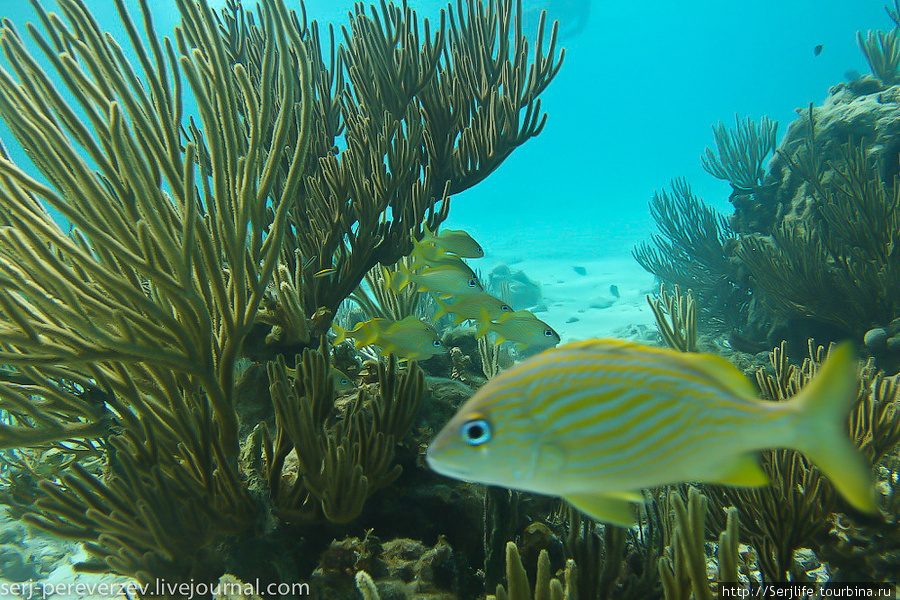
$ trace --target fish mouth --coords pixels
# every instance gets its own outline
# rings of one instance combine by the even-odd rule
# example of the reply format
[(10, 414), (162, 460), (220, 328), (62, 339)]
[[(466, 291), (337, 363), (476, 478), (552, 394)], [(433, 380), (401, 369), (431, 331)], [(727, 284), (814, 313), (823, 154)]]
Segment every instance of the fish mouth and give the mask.
[(426, 454), (426, 463), (430, 469), (442, 475), (458, 479), (463, 479), (468, 477), (471, 473), (469, 470), (456, 466), (443, 463), (429, 454)]
[(470, 475), (471, 471), (463, 467), (445, 462), (435, 457), (436, 452), (444, 445), (438, 439), (436, 443), (432, 443), (426, 451), (425, 461), (430, 469), (438, 473), (449, 477), (458, 478), (463, 478)]

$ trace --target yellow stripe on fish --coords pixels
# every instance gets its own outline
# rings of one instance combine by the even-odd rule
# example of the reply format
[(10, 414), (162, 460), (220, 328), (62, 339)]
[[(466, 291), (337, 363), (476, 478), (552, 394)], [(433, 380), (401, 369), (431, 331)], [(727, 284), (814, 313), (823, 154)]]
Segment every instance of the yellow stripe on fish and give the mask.
[(761, 486), (769, 482), (756, 460), (759, 450), (788, 447), (804, 454), (817, 465), (852, 506), (867, 513), (877, 510), (870, 466), (847, 436), (847, 416), (857, 397), (858, 383), (855, 357), (850, 343), (836, 345), (814, 379), (797, 395), (785, 403), (760, 400), (753, 384), (735, 367), (723, 358), (704, 354), (691, 354), (614, 340), (588, 340), (551, 349), (507, 369), (489, 381), (464, 404), (431, 444), (426, 455), (430, 467), (439, 473), (464, 480), (559, 496), (595, 519), (621, 525), (634, 523), (633, 499), (640, 489), (684, 482), (704, 482), (736, 486)]
[(521, 347), (536, 346), (543, 347), (556, 345), (561, 341), (557, 332), (546, 323), (537, 318), (534, 314), (526, 310), (522, 310), (509, 313), (504, 313), (492, 320), (488, 315), (484, 315), (479, 321), (476, 331), (476, 337), (482, 337), (489, 332), (496, 333), (499, 342), (508, 341), (514, 342)]

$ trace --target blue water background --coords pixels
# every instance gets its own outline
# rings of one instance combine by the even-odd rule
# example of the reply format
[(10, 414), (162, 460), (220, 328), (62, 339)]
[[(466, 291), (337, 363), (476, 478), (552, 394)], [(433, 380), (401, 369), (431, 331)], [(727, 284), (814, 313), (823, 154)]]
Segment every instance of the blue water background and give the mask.
[[(468, 228), (488, 248), (526, 242), (535, 253), (586, 255), (626, 253), (653, 230), (647, 205), (655, 189), (665, 188), (672, 178), (684, 176), (707, 202), (728, 213), (729, 186), (705, 173), (699, 164), (704, 148), (714, 143), (710, 126), (720, 120), (733, 124), (735, 113), (757, 119), (766, 114), (780, 122), (779, 140), (800, 108), (825, 100), (829, 87), (843, 80), (848, 69), (868, 73), (868, 66), (856, 43), (856, 31), (891, 28), (882, 0), (790, 0), (655, 2), (594, 2), (587, 27), (580, 35), (564, 40), (567, 51), (564, 67), (543, 97), (549, 120), (543, 133), (515, 152), (497, 172), (478, 186), (453, 198), (450, 226)], [(306, 3), (311, 17), (344, 25), (350, 3), (315, 0)], [(111, 0), (89, 2), (100, 23), (121, 41), (125, 39)], [(177, 21), (174, 1), (153, 1), (157, 31), (168, 35)], [(27, 3), (3, 3), (0, 14), (20, 26), (35, 17)], [(423, 16), (436, 17), (443, 3), (433, 0), (411, 1)], [(526, 5), (542, 2), (554, 10), (554, 0), (526, 0)], [(12, 148), (8, 132), (0, 129), (0, 137)], [(814, 56), (813, 48), (821, 43), (822, 55)], [(127, 1), (137, 17), (137, 2)], [(28, 161), (20, 152), (14, 154), (17, 161)]]

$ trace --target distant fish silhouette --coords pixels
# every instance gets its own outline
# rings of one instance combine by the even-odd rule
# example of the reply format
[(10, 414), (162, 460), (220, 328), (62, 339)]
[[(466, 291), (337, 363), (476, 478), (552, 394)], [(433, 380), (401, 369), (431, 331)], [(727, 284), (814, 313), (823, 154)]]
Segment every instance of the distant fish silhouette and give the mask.
[(816, 45), (814, 48), (814, 56), (816, 56), (820, 55), (822, 51), (824, 46), (820, 44), (821, 45)]

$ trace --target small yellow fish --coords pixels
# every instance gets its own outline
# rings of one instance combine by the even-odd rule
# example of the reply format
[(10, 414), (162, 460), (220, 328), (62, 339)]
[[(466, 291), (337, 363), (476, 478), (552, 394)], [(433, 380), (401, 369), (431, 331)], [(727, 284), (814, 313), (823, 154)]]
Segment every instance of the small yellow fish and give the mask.
[(447, 264), (459, 266), (462, 269), (474, 276), (474, 271), (458, 256), (454, 254), (446, 252), (430, 244), (423, 244), (419, 243), (414, 248), (410, 255), (408, 265), (411, 270), (415, 271), (423, 267), (435, 267)]
[(557, 332), (546, 323), (537, 318), (534, 314), (526, 310), (521, 310), (510, 313), (504, 313), (492, 320), (484, 318), (480, 320), (476, 329), (476, 337), (482, 337), (490, 331), (497, 334), (499, 341), (511, 341), (517, 343), (520, 347), (537, 346), (554, 346), (560, 342), (560, 338)]
[(466, 402), (435, 439), (426, 453), (429, 466), (437, 472), (458, 479), (559, 496), (597, 520), (627, 526), (635, 522), (632, 504), (641, 489), (685, 482), (703, 482), (736, 486), (761, 486), (769, 483), (757, 460), (756, 452), (772, 448), (789, 448), (801, 452), (816, 464), (852, 506), (869, 514), (877, 511), (870, 466), (847, 436), (847, 415), (857, 398), (856, 360), (850, 343), (836, 345), (814, 379), (796, 397), (783, 403), (759, 400), (755, 387), (727, 360), (713, 355), (684, 353), (614, 340), (587, 340), (548, 350), (499, 373)]
[(448, 256), (455, 256), (444, 251), (433, 244), (429, 243), (417, 242), (414, 246), (409, 258), (409, 264), (411, 269), (417, 269), (424, 266), (437, 266), (442, 260)]
[[(329, 374), (334, 386), (334, 390), (339, 393), (351, 391), (356, 389), (354, 382), (351, 378), (342, 371), (331, 365)], [(296, 376), (296, 368), (287, 367), (286, 370), (289, 378), (292, 378)]]
[(417, 271), (413, 271), (402, 262), (398, 262), (397, 271), (391, 272), (385, 269), (385, 286), (394, 291), (399, 291), (409, 284), (414, 282), (420, 291), (430, 291), (443, 296), (458, 296), (483, 292), (482, 286), (470, 268), (457, 258), (457, 262), (443, 263), (436, 266), (426, 266)]
[(358, 349), (370, 345), (376, 345), (382, 348), (382, 355), (393, 353), (401, 358), (416, 359), (446, 352), (434, 328), (414, 316), (410, 316), (400, 321), (392, 321), (388, 319), (376, 318), (360, 323), (353, 329), (348, 331), (336, 325), (331, 325), (337, 334), (335, 345), (349, 338), (354, 339), (354, 346)]
[(512, 308), (501, 300), (486, 293), (481, 293), (461, 296), (451, 303), (435, 298), (438, 309), (435, 313), (435, 318), (445, 314), (455, 314), (454, 324), (459, 324), (466, 320), (480, 321), (487, 324), (493, 319), (499, 318), (502, 314), (514, 312)]
[(436, 235), (426, 228), (424, 235), (421, 241), (417, 242), (417, 245), (425, 245), (430, 244), (445, 253), (451, 253), (459, 257), (466, 258), (480, 258), (484, 256), (483, 248), (464, 230), (444, 230)]

